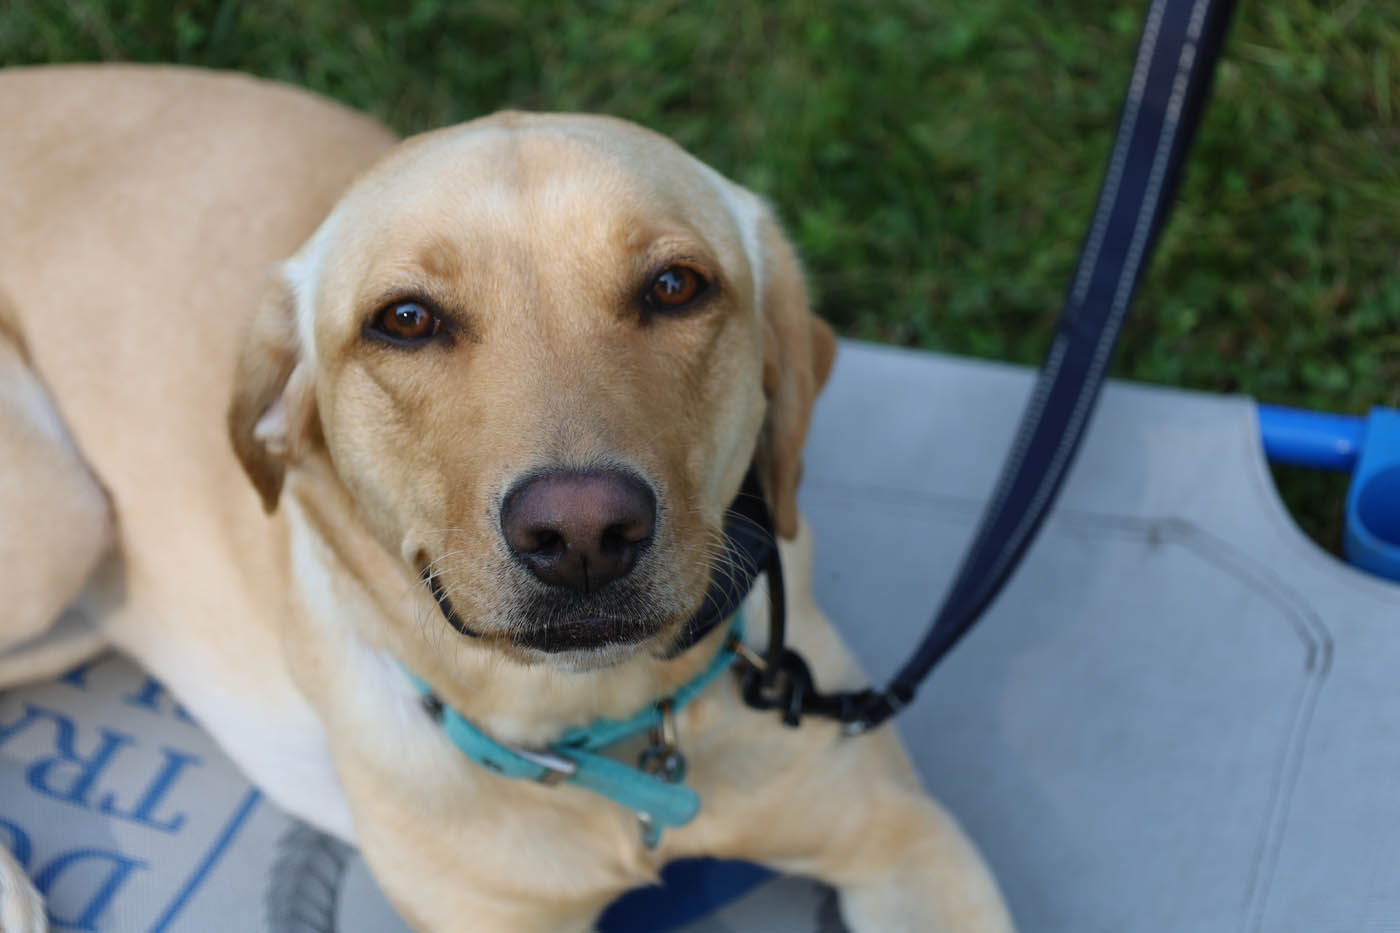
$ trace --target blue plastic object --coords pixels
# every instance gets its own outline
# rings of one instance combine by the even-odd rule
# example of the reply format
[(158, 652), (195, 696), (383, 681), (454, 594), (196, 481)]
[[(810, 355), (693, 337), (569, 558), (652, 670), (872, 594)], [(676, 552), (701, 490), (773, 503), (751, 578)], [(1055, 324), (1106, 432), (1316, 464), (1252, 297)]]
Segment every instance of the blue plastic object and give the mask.
[(1314, 412), (1278, 406), (1260, 404), (1258, 408), (1258, 420), (1266, 455), (1271, 462), (1338, 471), (1351, 471), (1355, 467), (1366, 431), (1366, 417)]
[(1258, 411), (1261, 438), (1267, 457), (1274, 462), (1316, 468), (1353, 472), (1347, 500), (1343, 548), (1347, 560), (1361, 569), (1400, 582), (1400, 411), (1377, 406), (1366, 416), (1334, 415), (1260, 404)]
[(1366, 422), (1366, 431), (1347, 501), (1344, 550), (1348, 560), (1356, 566), (1387, 578), (1400, 581), (1400, 412), (1379, 407), (1372, 410)]
[(739, 897), (773, 875), (768, 869), (745, 862), (701, 858), (679, 860), (668, 865), (662, 870), (662, 885), (633, 890), (616, 901), (600, 917), (597, 927), (599, 933), (633, 933), (671, 930), (696, 921), (713, 912), (716, 907)]

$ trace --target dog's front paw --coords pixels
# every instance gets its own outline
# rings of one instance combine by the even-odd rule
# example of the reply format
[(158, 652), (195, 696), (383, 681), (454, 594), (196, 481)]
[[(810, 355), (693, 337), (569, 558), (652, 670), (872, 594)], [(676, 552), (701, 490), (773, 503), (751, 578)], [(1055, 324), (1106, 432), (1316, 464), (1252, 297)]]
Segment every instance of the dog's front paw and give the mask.
[(0, 933), (46, 933), (48, 927), (42, 898), (18, 864), (5, 848), (0, 847)]

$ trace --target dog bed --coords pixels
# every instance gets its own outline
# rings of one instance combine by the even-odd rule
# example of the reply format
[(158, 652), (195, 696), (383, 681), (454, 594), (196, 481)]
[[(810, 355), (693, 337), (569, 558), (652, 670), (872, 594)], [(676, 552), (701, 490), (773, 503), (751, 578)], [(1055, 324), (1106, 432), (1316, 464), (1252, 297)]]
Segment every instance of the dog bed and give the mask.
[[(1060, 502), (1004, 594), (897, 722), (932, 792), (959, 818), (989, 861), (1022, 930), (1075, 933), (1400, 930), (1400, 588), (1340, 563), (1303, 537), (1278, 500), (1264, 462), (1252, 400), (1111, 384)], [(56, 681), (0, 694), (0, 835), (45, 893), (55, 927), (75, 930), (375, 933), (403, 929), (354, 851), (289, 818), (252, 788), (157, 683), (119, 657), (106, 656)], [(976, 524), (1032, 380), (1022, 368), (846, 343), (816, 413), (802, 496), (817, 542), (816, 595), (873, 676), (888, 676), (917, 641)], [(732, 864), (683, 869), (686, 890), (622, 902), (606, 917), (607, 930), (833, 931), (842, 930), (831, 893), (805, 880), (762, 877)]]

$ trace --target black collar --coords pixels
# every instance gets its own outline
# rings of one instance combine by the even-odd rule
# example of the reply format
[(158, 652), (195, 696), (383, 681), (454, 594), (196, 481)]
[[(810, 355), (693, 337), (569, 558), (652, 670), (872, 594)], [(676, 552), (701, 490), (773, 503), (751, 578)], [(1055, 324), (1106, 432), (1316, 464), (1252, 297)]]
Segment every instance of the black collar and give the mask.
[(774, 524), (755, 468), (751, 466), (735, 499), (727, 511), (723, 535), (725, 552), (711, 569), (709, 589), (699, 611), (686, 622), (665, 656), (666, 660), (677, 657), (696, 644), (735, 614), (752, 589), (757, 578), (777, 562), (777, 548)]

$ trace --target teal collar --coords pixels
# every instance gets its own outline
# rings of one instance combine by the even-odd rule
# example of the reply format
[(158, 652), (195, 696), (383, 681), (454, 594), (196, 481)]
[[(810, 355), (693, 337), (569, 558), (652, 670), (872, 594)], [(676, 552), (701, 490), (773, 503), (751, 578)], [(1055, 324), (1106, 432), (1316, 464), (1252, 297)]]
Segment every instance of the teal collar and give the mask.
[[(636, 813), (642, 823), (644, 841), (654, 846), (662, 828), (685, 826), (700, 812), (700, 801), (695, 791), (683, 783), (685, 763), (675, 738), (674, 717), (733, 664), (744, 625), (741, 611), (733, 617), (724, 643), (706, 669), (671, 695), (624, 720), (598, 719), (588, 725), (574, 728), (543, 748), (528, 748), (499, 742), (442, 702), (426, 682), (406, 670), (425, 706), (451, 741), (473, 762), (502, 776), (551, 784), (569, 782), (609, 799)], [(635, 768), (598, 752), (624, 739), (649, 730), (653, 739)]]

